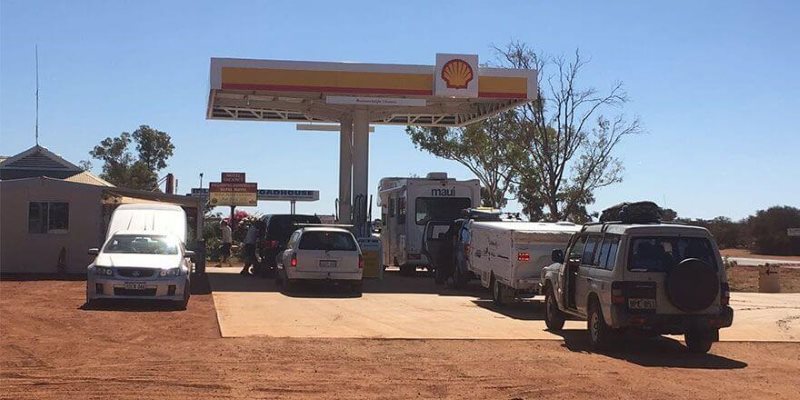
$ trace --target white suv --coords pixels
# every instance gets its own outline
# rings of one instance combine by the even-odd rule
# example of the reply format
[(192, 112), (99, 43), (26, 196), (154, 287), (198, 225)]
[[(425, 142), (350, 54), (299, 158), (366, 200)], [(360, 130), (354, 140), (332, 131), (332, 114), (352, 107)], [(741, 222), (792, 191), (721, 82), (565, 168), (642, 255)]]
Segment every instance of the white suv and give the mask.
[(607, 222), (587, 225), (569, 241), (565, 256), (563, 250), (554, 250), (552, 256), (554, 264), (543, 269), (541, 284), (546, 297), (546, 324), (550, 330), (560, 330), (567, 316), (586, 319), (592, 348), (600, 349), (615, 341), (624, 330), (637, 330), (653, 334), (684, 334), (688, 350), (705, 354), (719, 337), (719, 329), (732, 326), (733, 310), (729, 306), (729, 288), (724, 267), (716, 244), (710, 233), (704, 228), (684, 225), (654, 222), (648, 223)]
[(280, 256), (280, 261), (278, 265), (277, 283), (288, 292), (292, 292), (299, 281), (334, 281), (338, 283), (350, 285), (353, 292), (360, 294), (362, 289), (363, 258), (358, 244), (352, 233), (342, 228), (323, 226), (315, 226), (298, 229), (292, 234), (287, 244), (287, 248)]

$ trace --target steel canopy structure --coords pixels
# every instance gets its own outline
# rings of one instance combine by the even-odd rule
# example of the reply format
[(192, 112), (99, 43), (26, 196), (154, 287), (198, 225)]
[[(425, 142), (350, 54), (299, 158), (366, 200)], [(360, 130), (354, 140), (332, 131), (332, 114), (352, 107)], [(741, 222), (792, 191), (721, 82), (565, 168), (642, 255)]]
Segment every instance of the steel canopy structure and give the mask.
[(459, 127), (485, 119), (534, 99), (537, 95), (537, 74), (535, 70), (479, 67), (477, 55), (437, 54), (437, 65), (413, 65), (212, 58), (210, 69), (210, 88), (206, 115), (208, 119), (225, 120), (272, 121), (301, 123), (318, 122), (340, 123), (339, 217), (344, 222), (363, 224), (368, 205), (368, 153), (370, 124)]

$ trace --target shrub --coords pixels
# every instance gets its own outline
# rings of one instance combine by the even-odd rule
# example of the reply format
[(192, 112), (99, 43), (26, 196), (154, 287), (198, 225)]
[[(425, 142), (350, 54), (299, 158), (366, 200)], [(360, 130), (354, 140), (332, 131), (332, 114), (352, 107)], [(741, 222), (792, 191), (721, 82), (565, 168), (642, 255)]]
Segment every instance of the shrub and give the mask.
[(753, 250), (758, 253), (762, 254), (781, 255), (800, 255), (800, 237), (790, 237), (787, 233), (787, 228), (793, 228), (800, 227), (800, 209), (788, 206), (776, 206), (768, 209), (758, 211), (755, 215), (750, 217), (747, 222), (753, 237)]

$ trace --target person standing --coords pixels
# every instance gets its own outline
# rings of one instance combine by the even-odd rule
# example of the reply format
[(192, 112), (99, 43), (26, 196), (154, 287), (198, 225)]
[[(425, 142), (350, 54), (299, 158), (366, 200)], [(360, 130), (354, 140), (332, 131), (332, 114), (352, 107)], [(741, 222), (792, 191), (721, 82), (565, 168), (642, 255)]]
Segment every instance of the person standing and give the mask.
[(259, 232), (259, 230), (256, 223), (252, 223), (248, 228), (243, 244), (244, 248), (245, 261), (243, 269), (239, 274), (245, 275), (249, 275), (249, 268), (255, 265), (256, 261), (256, 244)]
[[(220, 248), (221, 256), (221, 262), (222, 264), (227, 263), (230, 268), (231, 264), (230, 261), (232, 242), (232, 230), (229, 225), (227, 221), (222, 220), (220, 224), (221, 230), (221, 241), (222, 243)], [(220, 263), (216, 266), (221, 267)]]

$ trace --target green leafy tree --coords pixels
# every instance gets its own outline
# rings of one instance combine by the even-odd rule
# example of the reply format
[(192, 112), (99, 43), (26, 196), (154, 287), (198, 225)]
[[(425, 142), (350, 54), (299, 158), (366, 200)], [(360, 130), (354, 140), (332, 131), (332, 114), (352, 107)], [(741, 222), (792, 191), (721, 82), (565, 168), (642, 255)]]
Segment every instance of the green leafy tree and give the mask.
[(754, 240), (753, 245), (753, 250), (758, 253), (762, 254), (779, 255), (800, 255), (800, 237), (792, 237), (788, 236), (787, 229), (800, 227), (800, 209), (788, 206), (776, 206), (765, 210), (759, 210), (755, 215), (748, 218), (747, 222)]
[(553, 221), (569, 219), (580, 223), (591, 219), (585, 207), (593, 203), (596, 190), (622, 181), (622, 163), (614, 155), (614, 150), (624, 137), (641, 132), (640, 122), (636, 119), (628, 123), (621, 114), (608, 119), (602, 112), (623, 106), (629, 100), (621, 83), (615, 83), (606, 94), (592, 88), (582, 88), (579, 83), (579, 77), (587, 62), (576, 51), (573, 59), (547, 57), (541, 56), (521, 43), (512, 43), (505, 48), (496, 48), (504, 64), (511, 67), (538, 70), (538, 99), (514, 110), (515, 123), (511, 124), (509, 142), (519, 147), (518, 153), (524, 154), (518, 161), (520, 178), (516, 193), (532, 220), (537, 216)]
[(515, 148), (506, 139), (506, 134), (514, 122), (513, 115), (509, 112), (462, 128), (425, 127), (407, 127), (406, 131), (417, 148), (431, 153), (442, 158), (455, 161), (463, 165), (476, 175), (481, 184), (483, 205), (495, 208), (502, 208), (507, 202), (506, 196), (517, 174), (514, 161)]
[[(102, 141), (89, 152), (92, 158), (103, 161), (101, 177), (116, 186), (147, 190), (157, 189), (158, 172), (167, 166), (167, 159), (173, 155), (174, 147), (171, 141), (171, 137), (165, 132), (154, 129), (146, 125), (142, 125), (132, 133), (123, 132), (117, 137), (108, 137)], [(136, 156), (130, 152), (129, 146), (134, 140), (136, 144)]]

